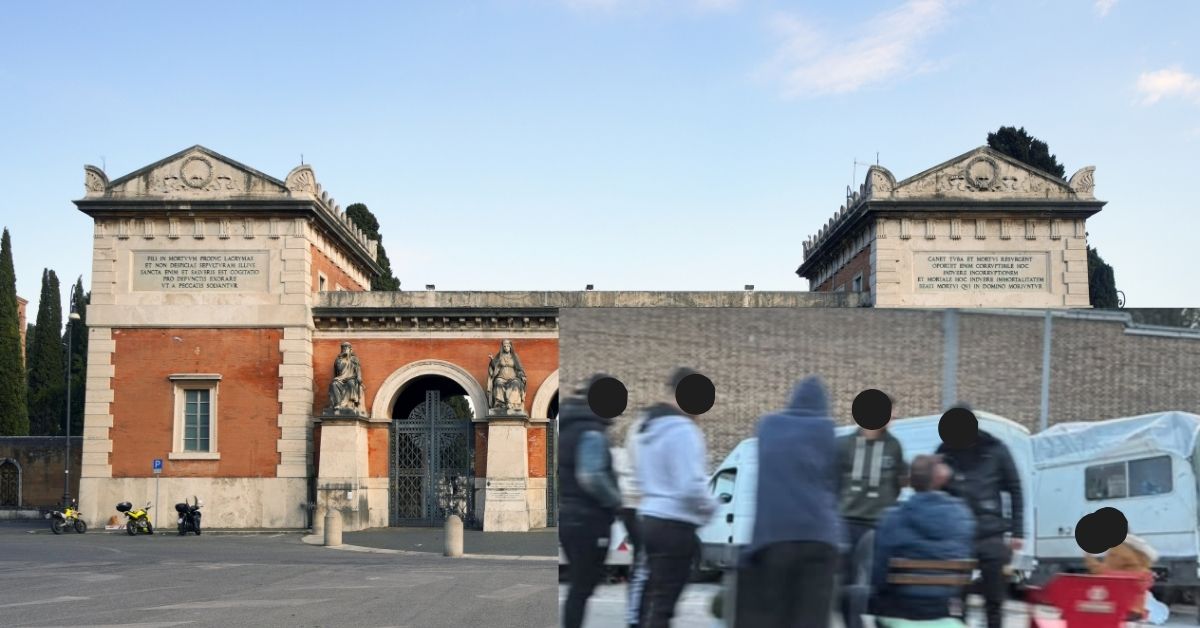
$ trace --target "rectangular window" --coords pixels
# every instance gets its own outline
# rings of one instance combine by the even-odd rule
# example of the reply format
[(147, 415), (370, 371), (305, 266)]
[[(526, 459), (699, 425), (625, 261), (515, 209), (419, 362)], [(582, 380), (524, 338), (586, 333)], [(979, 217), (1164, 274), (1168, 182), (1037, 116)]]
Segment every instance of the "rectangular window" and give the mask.
[(327, 279), (323, 273), (318, 272), (318, 292), (322, 292), (326, 291)]
[(184, 451), (193, 452), (208, 452), (210, 443), (210, 397), (208, 388), (198, 390), (185, 390), (184, 440), (183, 445)]
[(1092, 466), (1085, 469), (1086, 499), (1091, 500), (1099, 500), (1165, 494), (1173, 491), (1172, 464), (1169, 456), (1158, 456), (1130, 461)]
[(1093, 466), (1085, 469), (1086, 494), (1087, 500), (1097, 500), (1123, 498), (1127, 496), (1125, 462)]
[(170, 459), (192, 459), (215, 460), (219, 459), (217, 440), (218, 410), (218, 386), (221, 378), (220, 374), (175, 374), (168, 377), (174, 384), (175, 407), (174, 414), (174, 434), (172, 450), (169, 454)]
[(863, 275), (861, 272), (855, 276), (852, 281), (852, 291), (857, 292), (863, 292)]

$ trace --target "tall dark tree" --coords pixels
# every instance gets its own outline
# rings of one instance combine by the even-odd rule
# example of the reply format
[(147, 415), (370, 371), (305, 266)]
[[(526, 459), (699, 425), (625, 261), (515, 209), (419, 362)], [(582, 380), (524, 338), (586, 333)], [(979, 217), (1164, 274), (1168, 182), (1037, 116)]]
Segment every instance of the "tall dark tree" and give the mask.
[(1058, 161), (1055, 155), (1051, 154), (1046, 143), (1030, 135), (1023, 127), (1019, 128), (1002, 126), (994, 133), (989, 133), (987, 137), (988, 146), (1002, 153), (1060, 178), (1064, 177), (1065, 169)]
[(30, 435), (59, 435), (65, 428), (63, 422), (65, 409), (65, 378), (64, 347), (61, 334), (62, 324), (62, 313), (59, 281), (53, 270), (44, 269), (34, 338), (28, 358), (28, 398)]
[(1200, 309), (1194, 308), (1157, 308), (1153, 309), (1131, 309), (1129, 312), (1134, 322), (1143, 324), (1179, 327), (1190, 329), (1200, 329)]
[[(27, 358), (32, 348), (33, 340), (35, 333), (36, 326), (32, 323), (27, 323), (26, 328), (24, 356)], [(28, 370), (28, 364), (26, 360), (26, 375)]]
[(1102, 260), (1096, 249), (1089, 246), (1087, 250), (1088, 264), (1088, 279), (1090, 300), (1093, 307), (1113, 309), (1120, 306), (1115, 281), (1113, 268)]
[(20, 334), (17, 308), (15, 275), (10, 234), (5, 228), (0, 239), (0, 435), (27, 435), (29, 431), (28, 409), (26, 403), (26, 376), (21, 357)]
[(83, 425), (83, 417), (86, 389), (86, 376), (88, 337), (86, 321), (86, 308), (90, 301), (90, 292), (84, 293), (82, 277), (80, 277), (74, 287), (71, 297), (71, 311), (78, 313), (81, 319), (69, 324), (67, 332), (71, 337), (70, 344), (64, 339), (64, 344), (69, 344), (71, 352), (69, 363), (71, 370), (71, 435), (82, 435)]
[(359, 203), (353, 203), (346, 208), (346, 214), (354, 223), (361, 230), (370, 238), (378, 241), (377, 261), (383, 270), (383, 274), (373, 279), (371, 290), (392, 291), (399, 290), (400, 286), (399, 280), (395, 278), (379, 232), (379, 222), (365, 204)]

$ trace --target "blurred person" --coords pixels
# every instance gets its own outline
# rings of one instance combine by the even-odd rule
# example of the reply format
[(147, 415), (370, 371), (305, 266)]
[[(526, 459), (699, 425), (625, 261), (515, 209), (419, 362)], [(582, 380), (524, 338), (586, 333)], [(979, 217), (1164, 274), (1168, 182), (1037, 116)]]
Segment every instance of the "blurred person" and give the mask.
[(1142, 621), (1147, 619), (1147, 597), (1154, 582), (1155, 577), (1151, 567), (1158, 557), (1158, 553), (1146, 540), (1129, 533), (1124, 542), (1108, 551), (1101, 560), (1086, 554), (1084, 559), (1089, 572), (1093, 574), (1118, 574), (1136, 576), (1141, 586), (1138, 599), (1131, 609), (1130, 621)]
[(894, 558), (921, 560), (955, 560), (972, 558), (973, 550), (975, 519), (963, 500), (942, 492), (951, 475), (951, 469), (936, 456), (920, 455), (912, 460), (910, 480), (914, 495), (885, 513), (876, 528), (872, 575), (872, 610), (877, 616), (917, 621), (943, 619), (950, 616), (949, 600), (961, 596), (962, 587), (929, 585), (891, 585), (887, 579), (890, 560)]
[(587, 393), (592, 383), (605, 376), (596, 375), (564, 401), (560, 409), (559, 460), (559, 536), (568, 564), (568, 592), (562, 615), (564, 628), (578, 628), (582, 625), (588, 600), (603, 577), (612, 527), (621, 499), (612, 462), (607, 432), (612, 420), (600, 417), (591, 410), (587, 401)]
[(838, 570), (839, 548), (844, 535), (838, 508), (837, 446), (827, 390), (819, 377), (808, 377), (797, 383), (785, 409), (761, 417), (756, 430), (759, 461), (756, 508), (752, 537), (740, 559), (737, 584), (736, 625), (742, 628), (828, 628), (834, 609), (834, 593)]
[[(1008, 593), (1003, 570), (1010, 561), (1013, 552), (1022, 549), (1024, 536), (1023, 517), (1024, 510), (1021, 481), (1010, 452), (1004, 443), (987, 432), (979, 429), (976, 444), (966, 448), (954, 448), (942, 443), (936, 451), (953, 471), (945, 491), (964, 500), (974, 515), (975, 524), (974, 557), (978, 560), (988, 628), (1002, 628), (1002, 607)], [(1002, 496), (1003, 492), (1009, 493), (1011, 517), (1004, 516)], [(969, 404), (959, 402), (955, 407), (970, 410)], [(962, 608), (965, 619), (967, 606), (964, 593)]]
[(641, 490), (636, 476), (638, 435), (648, 413), (644, 411), (639, 413), (627, 429), (624, 444), (623, 454), (617, 460), (616, 470), (622, 498), (621, 508), (618, 515), (626, 530), (631, 544), (633, 554), (627, 588), (626, 622), (630, 628), (638, 627), (640, 619), (641, 601), (648, 573), (643, 542), (641, 538), (637, 510), (641, 497)]
[[(857, 432), (839, 437), (837, 445), (841, 492), (839, 508), (847, 533), (848, 548), (842, 562), (842, 577), (845, 584), (852, 583), (856, 567), (853, 559), (855, 550), (864, 534), (874, 529), (882, 513), (897, 502), (902, 488), (906, 485), (908, 472), (901, 444), (888, 430), (886, 425), (880, 429), (868, 429), (860, 426)], [(842, 601), (841, 610), (845, 627), (861, 625), (861, 620), (852, 617), (847, 599)], [(895, 419), (893, 399), (891, 420)]]
[[(675, 606), (689, 578), (693, 562), (700, 551), (696, 530), (707, 522), (717, 507), (708, 487), (707, 459), (704, 435), (692, 418), (674, 404), (663, 402), (647, 408), (636, 438), (635, 473), (641, 495), (638, 507), (639, 535), (644, 545), (648, 575), (641, 601), (639, 625), (645, 628), (668, 628)], [(668, 381), (668, 389), (673, 393), (680, 381), (697, 372), (686, 368), (674, 370)]]

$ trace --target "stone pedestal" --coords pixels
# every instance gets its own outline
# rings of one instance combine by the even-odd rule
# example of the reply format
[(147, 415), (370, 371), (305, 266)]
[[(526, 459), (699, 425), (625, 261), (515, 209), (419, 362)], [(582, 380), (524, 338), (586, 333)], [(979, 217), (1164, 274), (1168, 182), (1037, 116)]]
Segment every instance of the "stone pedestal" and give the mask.
[(369, 526), (369, 510), (366, 483), (368, 475), (368, 417), (352, 414), (334, 413), (320, 416), (315, 419), (321, 426), (320, 451), (317, 485), (317, 502), (319, 510), (325, 513), (336, 512), (340, 514), (345, 531), (361, 530)]
[(509, 532), (530, 530), (530, 519), (527, 501), (528, 467), (527, 434), (529, 419), (526, 414), (488, 414), (487, 473), (484, 492), (484, 505), (483, 530)]

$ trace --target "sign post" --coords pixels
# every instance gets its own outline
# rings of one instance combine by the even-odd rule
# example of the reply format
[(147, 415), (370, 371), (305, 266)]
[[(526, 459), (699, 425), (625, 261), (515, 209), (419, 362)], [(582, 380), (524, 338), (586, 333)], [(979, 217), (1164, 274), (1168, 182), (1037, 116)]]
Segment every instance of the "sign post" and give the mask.
[(161, 475), (163, 466), (163, 459), (154, 459), (153, 462), (152, 469), (155, 476), (155, 497), (154, 508), (155, 512), (152, 516), (152, 520), (156, 528), (158, 527), (157, 518), (157, 512), (159, 505), (159, 479)]

